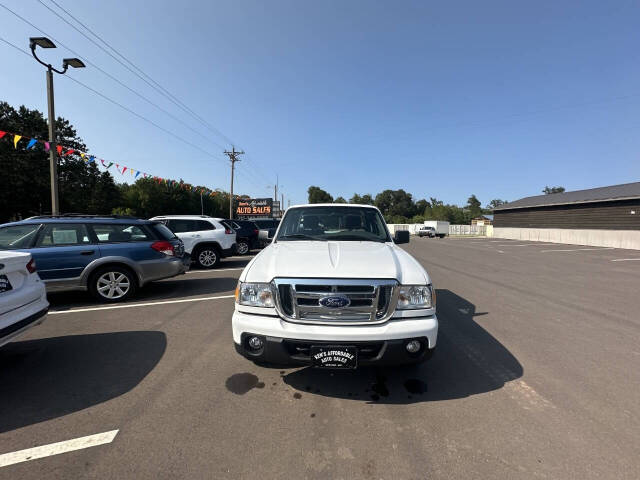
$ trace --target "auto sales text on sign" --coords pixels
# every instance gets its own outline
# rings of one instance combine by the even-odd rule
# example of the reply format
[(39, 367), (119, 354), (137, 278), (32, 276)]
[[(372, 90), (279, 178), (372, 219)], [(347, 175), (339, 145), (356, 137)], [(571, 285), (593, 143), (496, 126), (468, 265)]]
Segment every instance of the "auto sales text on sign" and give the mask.
[(272, 212), (272, 199), (268, 198), (262, 199), (239, 200), (236, 211), (236, 215), (255, 216), (270, 216)]

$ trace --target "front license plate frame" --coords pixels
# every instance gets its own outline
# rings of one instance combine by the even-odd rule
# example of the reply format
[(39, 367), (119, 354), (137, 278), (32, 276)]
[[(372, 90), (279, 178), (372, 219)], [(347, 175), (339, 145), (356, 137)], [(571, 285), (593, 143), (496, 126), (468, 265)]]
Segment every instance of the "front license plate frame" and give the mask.
[(316, 368), (327, 369), (356, 369), (358, 365), (358, 347), (349, 345), (312, 345), (310, 348), (310, 357), (312, 362), (312, 366)]

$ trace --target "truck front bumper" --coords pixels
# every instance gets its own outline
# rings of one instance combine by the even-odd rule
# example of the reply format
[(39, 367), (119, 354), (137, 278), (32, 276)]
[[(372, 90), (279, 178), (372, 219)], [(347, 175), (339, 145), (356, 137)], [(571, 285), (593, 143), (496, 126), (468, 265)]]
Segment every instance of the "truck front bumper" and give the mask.
[[(236, 351), (243, 356), (254, 361), (285, 365), (310, 365), (309, 349), (313, 345), (354, 346), (358, 348), (358, 365), (395, 365), (419, 362), (431, 355), (436, 345), (438, 322), (436, 316), (400, 319), (392, 319), (383, 324), (358, 326), (338, 325), (320, 325), (298, 324), (285, 321), (278, 317), (249, 314), (235, 311), (233, 315), (233, 334)], [(407, 351), (406, 344), (411, 340), (419, 340), (423, 347), (416, 353), (412, 354)], [(253, 336), (261, 337), (264, 347), (256, 351), (249, 346), (248, 341)]]

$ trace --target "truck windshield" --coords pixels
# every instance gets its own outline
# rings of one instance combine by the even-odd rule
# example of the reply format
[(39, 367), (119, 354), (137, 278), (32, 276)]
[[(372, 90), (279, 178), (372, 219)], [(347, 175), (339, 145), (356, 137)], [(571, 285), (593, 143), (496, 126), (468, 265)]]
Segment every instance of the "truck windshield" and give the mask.
[(384, 221), (377, 210), (370, 208), (366, 208), (335, 206), (324, 206), (322, 207), (302, 207), (289, 209), (283, 218), (276, 241), (316, 240), (321, 241), (363, 241), (386, 242), (391, 241)]

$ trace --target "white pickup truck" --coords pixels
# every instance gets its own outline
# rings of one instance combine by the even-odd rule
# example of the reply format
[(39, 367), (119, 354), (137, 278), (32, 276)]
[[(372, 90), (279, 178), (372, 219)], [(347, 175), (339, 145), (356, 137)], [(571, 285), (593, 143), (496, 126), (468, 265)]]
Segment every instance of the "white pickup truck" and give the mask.
[(235, 294), (236, 302), (232, 322), (234, 343), (238, 353), (259, 364), (296, 365), (310, 365), (323, 368), (355, 368), (360, 365), (395, 365), (421, 362), (431, 357), (436, 345), (438, 326), (435, 303), (435, 291), (426, 270), (409, 254), (396, 245), (409, 242), (409, 231), (399, 231), (393, 240), (378, 208), (364, 205), (315, 204), (290, 207), (281, 222), (272, 243), (255, 257), (242, 272)]

